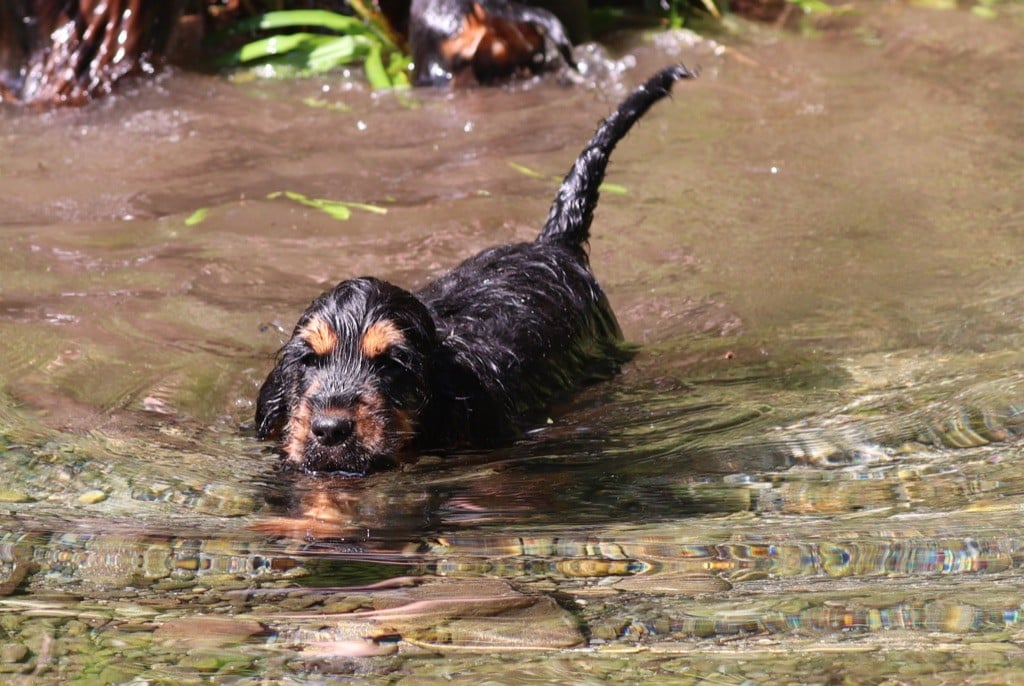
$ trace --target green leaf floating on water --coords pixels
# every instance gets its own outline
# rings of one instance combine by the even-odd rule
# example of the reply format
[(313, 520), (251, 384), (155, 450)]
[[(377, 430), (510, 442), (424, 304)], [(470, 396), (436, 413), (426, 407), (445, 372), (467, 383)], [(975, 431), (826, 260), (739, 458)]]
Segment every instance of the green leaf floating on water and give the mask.
[(333, 103), (323, 99), (310, 97), (302, 99), (303, 104), (309, 107), (323, 109), (347, 112), (351, 111), (351, 107), (343, 103)]
[[(546, 178), (544, 174), (527, 166), (515, 162), (509, 161), (508, 164), (511, 168), (520, 173), (531, 178), (541, 179)], [(605, 182), (600, 185), (600, 191), (611, 194), (624, 195), (628, 194), (628, 189), (623, 185)], [(550, 177), (557, 182), (561, 182), (562, 179), (555, 177)]]
[(508, 164), (511, 168), (520, 173), (531, 178), (535, 178), (540, 179), (545, 177), (542, 173), (524, 165), (515, 162), (509, 161)]
[(386, 214), (388, 209), (375, 205), (364, 203), (314, 198), (310, 198), (303, 194), (291, 191), (279, 191), (268, 194), (267, 199), (286, 198), (302, 205), (322, 211), (334, 218), (340, 220), (346, 220), (350, 218), (352, 209), (358, 209), (377, 214)]
[(209, 208), (204, 207), (196, 210), (191, 214), (185, 218), (184, 223), (187, 226), (194, 226), (200, 223), (206, 219), (209, 213)]

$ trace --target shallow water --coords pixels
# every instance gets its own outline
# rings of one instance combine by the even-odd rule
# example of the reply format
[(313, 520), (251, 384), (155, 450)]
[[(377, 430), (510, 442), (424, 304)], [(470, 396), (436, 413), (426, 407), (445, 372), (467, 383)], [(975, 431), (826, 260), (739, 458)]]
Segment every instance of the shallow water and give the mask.
[[(625, 37), (621, 54), (584, 83), (568, 88), (552, 79), (506, 90), (371, 95), (345, 80), (238, 83), (177, 72), (87, 108), (43, 113), (0, 109), (0, 338), (0, 439), (6, 476), (0, 490), (0, 674), (43, 682), (318, 680), (330, 675), (522, 683), (527, 680), (744, 682), (1013, 681), (1024, 677), (1024, 465), (1024, 269), (1024, 72), (1024, 16), (1019, 5), (998, 6), (1000, 19), (859, 2), (857, 12), (821, 21), (812, 37), (748, 26), (704, 41), (683, 33)], [(650, 113), (614, 154), (609, 180), (594, 227), (592, 263), (639, 354), (618, 378), (586, 390), (521, 443), (493, 453), (424, 458), (403, 470), (352, 482), (280, 475), (274, 453), (251, 437), (252, 400), (285, 333), (311, 298), (344, 276), (373, 274), (414, 287), (485, 246), (534, 236), (561, 176), (598, 121), (635, 82), (676, 58), (703, 70)], [(355, 208), (347, 222), (275, 194), (282, 191), (386, 207), (386, 215)]]

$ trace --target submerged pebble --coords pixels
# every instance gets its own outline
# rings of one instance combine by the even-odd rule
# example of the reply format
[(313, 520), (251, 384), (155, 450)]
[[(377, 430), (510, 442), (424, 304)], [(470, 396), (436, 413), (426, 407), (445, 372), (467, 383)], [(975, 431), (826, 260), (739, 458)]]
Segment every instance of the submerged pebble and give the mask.
[(108, 494), (101, 490), (96, 489), (87, 491), (79, 495), (76, 501), (81, 504), (96, 504), (102, 502), (108, 498)]
[(29, 654), (29, 650), (25, 645), (18, 643), (7, 643), (0, 646), (0, 662), (7, 663), (19, 663), (25, 660)]

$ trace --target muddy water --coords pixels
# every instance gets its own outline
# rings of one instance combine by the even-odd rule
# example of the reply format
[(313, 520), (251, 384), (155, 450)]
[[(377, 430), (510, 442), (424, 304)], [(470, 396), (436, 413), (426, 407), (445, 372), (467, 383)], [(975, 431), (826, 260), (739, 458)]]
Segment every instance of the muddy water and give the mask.
[[(711, 41), (680, 34), (627, 38), (622, 52), (572, 88), (550, 80), (508, 90), (371, 95), (346, 80), (235, 83), (178, 72), (84, 109), (42, 113), (0, 109), (0, 440), (5, 474), (0, 495), (0, 674), (46, 682), (313, 680), (332, 674), (416, 679), (642, 681), (663, 675), (722, 683), (822, 682), (1024, 677), (1024, 525), (1024, 378), (1024, 200), (1024, 46), (1021, 8), (998, 5), (1001, 19), (863, 3), (857, 13), (824, 20), (810, 37), (745, 26)], [(250, 436), (253, 399), (285, 332), (312, 297), (345, 276), (372, 274), (415, 287), (482, 247), (535, 235), (560, 177), (598, 121), (634, 82), (680, 57), (703, 72), (653, 111), (615, 154), (594, 230), (592, 261), (639, 355), (614, 381), (587, 389), (519, 444), (494, 453), (425, 458), (403, 470), (353, 482), (282, 475), (272, 452)], [(384, 207), (384, 214), (356, 207), (344, 222), (277, 193)]]

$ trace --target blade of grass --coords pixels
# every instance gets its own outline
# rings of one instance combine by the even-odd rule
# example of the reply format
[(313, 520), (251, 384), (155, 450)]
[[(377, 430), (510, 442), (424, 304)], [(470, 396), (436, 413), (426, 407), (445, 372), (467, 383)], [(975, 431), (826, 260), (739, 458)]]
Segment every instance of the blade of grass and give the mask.
[(322, 44), (335, 40), (336, 37), (317, 34), (303, 33), (297, 33), (270, 37), (251, 42), (232, 52), (225, 55), (221, 61), (227, 64), (238, 64), (258, 60), (299, 50), (310, 52)]
[(387, 68), (393, 87), (398, 88), (407, 88), (411, 86), (411, 81), (409, 76), (411, 63), (411, 59), (408, 55), (398, 52), (392, 52), (389, 56), (389, 60)]
[(376, 205), (356, 202), (345, 202), (346, 205), (352, 208), (360, 209), (375, 214), (384, 215), (388, 213), (387, 208)]
[(628, 195), (628, 189), (624, 186), (619, 184), (604, 182), (599, 187), (599, 191), (610, 194), (623, 195)]
[(714, 0), (702, 0), (702, 3), (706, 10), (716, 19), (721, 19), (721, 15), (719, 10), (716, 5)]
[(279, 191), (268, 194), (267, 199), (275, 199), (283, 197), (308, 207), (322, 211), (339, 220), (348, 220), (351, 215), (351, 209), (354, 208), (377, 214), (386, 214), (388, 209), (378, 206), (364, 203), (312, 198), (300, 193), (292, 191)]
[(392, 81), (383, 63), (382, 53), (379, 45), (372, 45), (364, 61), (364, 70), (368, 81), (374, 89), (383, 89), (392, 87)]
[(381, 13), (361, 0), (349, 0), (349, 4), (357, 15), (361, 17), (369, 28), (380, 40), (384, 47), (394, 51), (400, 51), (406, 42), (395, 32)]
[(325, 10), (287, 10), (270, 12), (238, 22), (230, 29), (231, 33), (242, 33), (263, 30), (274, 30), (293, 27), (315, 27), (341, 33), (351, 34), (370, 33), (367, 27), (360, 18), (338, 14)]
[(508, 165), (518, 172), (531, 178), (538, 178), (536, 179), (544, 178), (544, 174), (526, 166), (509, 160)]
[(350, 35), (333, 37), (330, 41), (318, 46), (307, 56), (307, 67), (314, 72), (324, 72), (340, 65), (349, 63), (368, 54), (373, 45), (367, 39)]
[(276, 199), (282, 196), (299, 204), (319, 210), (324, 212), (336, 219), (341, 220), (346, 220), (350, 218), (351, 214), (351, 210), (343, 204), (335, 203), (328, 201), (312, 199), (302, 194), (291, 191), (280, 191), (268, 194), (267, 199)]

